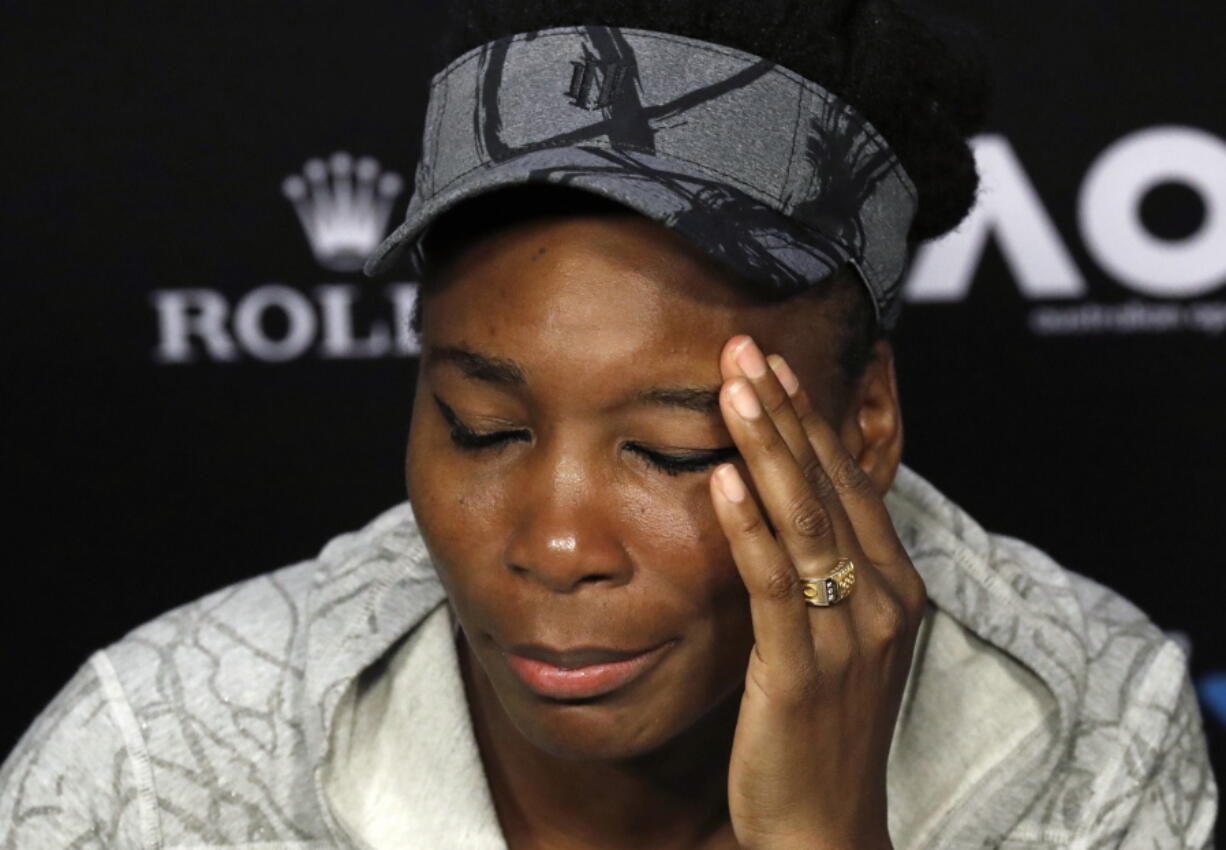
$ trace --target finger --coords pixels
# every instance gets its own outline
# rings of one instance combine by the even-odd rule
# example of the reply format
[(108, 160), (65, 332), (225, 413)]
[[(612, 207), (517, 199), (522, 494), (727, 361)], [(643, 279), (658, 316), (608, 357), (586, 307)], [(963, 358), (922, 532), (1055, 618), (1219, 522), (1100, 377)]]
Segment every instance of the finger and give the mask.
[(738, 570), (748, 591), (757, 653), (769, 668), (786, 669), (787, 665), (800, 665), (799, 673), (814, 666), (814, 646), (798, 575), (789, 557), (767, 527), (763, 517), (735, 465), (728, 463), (718, 466), (709, 479), (712, 501)]
[(802, 472), (827, 511), (834, 533), (836, 547), (845, 554), (856, 548), (854, 529), (806, 432), (793, 400), (800, 387), (799, 380), (781, 355), (772, 354), (764, 360), (759, 349), (748, 336), (731, 347), (733, 361), (752, 383), (764, 406), (800, 464)]
[[(856, 459), (847, 452), (837, 431), (815, 410), (816, 427), (822, 430), (823, 440), (810, 440), (806, 430), (806, 441), (816, 453), (816, 446), (829, 444), (832, 450), (823, 460), (829, 467), (820, 483), (828, 501), (836, 501), (839, 505), (828, 508), (832, 516), (847, 522), (852, 530), (847, 534), (839, 534), (840, 554), (855, 559), (862, 589), (860, 602), (852, 609), (853, 630), (857, 635), (857, 643), (876, 644), (875, 636), (895, 634), (900, 612), (905, 615), (921, 612), (927, 594), (922, 579), (905, 554), (879, 493)], [(864, 551), (860, 536), (872, 534), (876, 540), (882, 536), (862, 523), (858, 529), (855, 523), (860, 509), (884, 522), (884, 544), (877, 554), (886, 571), (882, 573), (870, 552)], [(799, 394), (800, 384), (782, 356), (773, 353), (767, 360), (779, 380), (780, 387), (794, 398)], [(806, 407), (808, 400), (806, 395), (792, 406), (797, 413)]]
[(806, 577), (816, 577), (827, 573), (839, 556), (839, 544), (829, 512), (801, 471), (796, 459), (785, 443), (779, 431), (766, 413), (754, 389), (744, 377), (737, 377), (723, 384), (720, 394), (720, 405), (727, 427), (746, 465), (764, 512), (777, 532), (778, 538), (800, 574)]
[(868, 557), (878, 564), (892, 564), (907, 561), (906, 556), (883, 501), (872, 480), (854, 457), (847, 452), (840, 437), (827, 419), (818, 412), (803, 389), (799, 387), (792, 398), (803, 429), (830, 483), (831, 491), (841, 504), (860, 547)]
[[(766, 367), (773, 359), (780, 359), (777, 354), (763, 360), (760, 350), (749, 335), (740, 335), (731, 339), (724, 349), (721, 358), (721, 373), (726, 381), (742, 375), (753, 385), (765, 409), (775, 423), (788, 447), (792, 452), (807, 479), (820, 470), (818, 460), (791, 402), (789, 393), (777, 371)], [(790, 379), (796, 380), (789, 370)]]
[[(925, 583), (911, 561), (898, 537), (883, 500), (867, 474), (846, 450), (840, 437), (827, 420), (814, 409), (804, 390), (800, 389), (794, 396), (794, 405), (840, 500), (844, 505), (864, 558), (848, 554), (855, 566), (856, 584), (845, 604), (849, 606), (855, 645), (869, 651), (886, 646), (897, 637), (900, 629), (918, 626), (928, 598)], [(843, 645), (844, 636), (837, 623), (815, 622), (813, 632), (816, 645), (836, 648)], [(828, 660), (835, 654), (833, 649), (823, 654)]]
[(864, 669), (876, 669), (885, 674), (890, 668), (881, 662), (888, 661), (897, 652), (900, 641), (917, 622), (922, 612), (913, 612), (904, 604), (899, 592), (871, 561), (854, 559), (856, 580), (850, 596), (830, 607), (816, 608), (810, 618), (811, 634), (817, 653), (817, 668), (826, 680), (838, 687), (842, 675), (858, 666)]

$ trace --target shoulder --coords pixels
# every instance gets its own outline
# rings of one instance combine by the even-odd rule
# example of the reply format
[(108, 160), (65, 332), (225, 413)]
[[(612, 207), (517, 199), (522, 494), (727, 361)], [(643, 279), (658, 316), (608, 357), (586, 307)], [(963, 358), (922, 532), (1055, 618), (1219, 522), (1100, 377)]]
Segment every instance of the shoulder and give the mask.
[(1051, 668), (1050, 683), (1074, 687), (1092, 675), (1114, 677), (1118, 685), (1141, 669), (1182, 659), (1179, 649), (1136, 604), (1094, 579), (1057, 563), (1038, 547), (1017, 538), (985, 531), (969, 514), (917, 474), (903, 466), (887, 501), (898, 532), (939, 607), (998, 648), (1028, 661), (1038, 657), (1054, 662), (1060, 649), (1060, 665)]
[[(1217, 798), (1199, 712), (1183, 652), (1137, 605), (1095, 580), (1059, 564), (1035, 546), (1011, 537), (987, 532), (953, 502), (905, 467), (887, 501), (897, 529), (923, 578), (936, 611), (933, 634), (946, 633), (937, 651), (972, 659), (996, 681), (993, 711), (1014, 712), (1024, 702), (1031, 707), (1032, 731), (995, 771), (1001, 786), (993, 791), (985, 780), (981, 792), (998, 794), (999, 812), (1011, 806), (1026, 814), (1011, 827), (1015, 838), (1111, 839), (1111, 846), (1134, 846), (1121, 837), (1170, 847), (1199, 846), (1211, 830)], [(951, 686), (968, 695), (978, 682), (964, 680)], [(993, 768), (980, 757), (985, 774)], [(1154, 806), (1165, 813), (1155, 820)]]
[[(110, 771), (130, 777), (131, 795), (118, 788), (94, 795), (95, 805), (136, 812), (146, 836), (144, 844), (104, 843), (116, 847), (185, 844), (221, 847), (255, 841), (293, 848), (315, 847), (329, 833), (315, 797), (313, 769), (318, 759), (318, 696), (309, 686), (316, 668), (335, 680), (343, 670), (355, 676), (372, 645), (412, 626), (417, 609), (433, 605), (439, 591), (428, 583), (428, 563), (408, 502), (384, 511), (361, 528), (330, 539), (316, 557), (234, 584), (170, 611), (137, 628), (96, 654), (27, 734), (26, 744), (84, 774)], [(405, 591), (406, 583), (419, 587), (420, 606), (408, 588), (402, 620), (389, 619), (383, 632), (367, 622), (390, 587)], [(94, 726), (90, 755), (80, 752), (73, 741), (82, 727), (57, 721), (64, 714), (89, 716)], [(348, 639), (335, 643), (319, 638), (319, 629), (348, 631)]]
[(196, 700), (208, 696), (229, 697), (234, 690), (250, 696), (257, 687), (270, 688), (303, 678), (301, 640), (319, 614), (320, 601), (351, 577), (364, 581), (374, 561), (394, 562), (396, 532), (412, 523), (412, 514), (404, 502), (380, 514), (360, 529), (337, 535), (325, 543), (317, 556), (228, 586), (167, 612), (137, 628), (104, 650), (128, 695), (176, 693), (175, 682), (191, 685)]
[(99, 670), (97, 654), (79, 670), (44, 709), (0, 767), (0, 847), (27, 847), (102, 846), (127, 849), (149, 846), (148, 801), (140, 796), (141, 774), (137, 756), (142, 749), (134, 728), (121, 724), (109, 708), (114, 695)]
[(1158, 627), (1139, 606), (1094, 579), (1060, 566), (1027, 542), (993, 534), (995, 563), (1008, 563), (1039, 576), (1047, 592), (1067, 595), (1078, 615), (1066, 622), (1052, 621), (1042, 593), (1036, 595), (1027, 620), (1038, 636), (1062, 627), (1069, 629), (1076, 651), (1057, 656), (1070, 670), (1065, 682), (1072, 723), (1054, 750), (1050, 779), (1031, 816), (1033, 833), (1049, 833), (1058, 827), (1090, 846), (1200, 848), (1211, 845), (1219, 792), (1210, 766), (1203, 722), (1184, 650)]
[(397, 545), (399, 533), (415, 527), (406, 502), (383, 512), (361, 528), (332, 537), (312, 558), (228, 586), (170, 611), (137, 628), (103, 651), (127, 699), (135, 705), (184, 706), (201, 716), (225, 715), (234, 724), (232, 729), (259, 751), (278, 749), (293, 742), (272, 740), (277, 702), (300, 689), (307, 660), (304, 642), (315, 622), (341, 602), (335, 596), (353, 595), (355, 589), (375, 580), (375, 566), (394, 564), (401, 553)]

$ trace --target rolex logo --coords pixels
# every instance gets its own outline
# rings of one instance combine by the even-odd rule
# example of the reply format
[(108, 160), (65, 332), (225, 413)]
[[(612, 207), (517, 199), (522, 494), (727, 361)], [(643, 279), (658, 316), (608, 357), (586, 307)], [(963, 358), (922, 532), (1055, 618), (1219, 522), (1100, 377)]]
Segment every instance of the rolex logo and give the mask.
[(627, 63), (612, 61), (599, 61), (589, 57), (582, 61), (572, 61), (573, 71), (570, 85), (567, 95), (575, 106), (588, 110), (597, 110), (609, 107), (619, 90), (628, 70)]
[(382, 172), (378, 162), (369, 156), (355, 160), (346, 152), (336, 152), (326, 160), (314, 158), (305, 163), (301, 174), (289, 175), (282, 184), (283, 195), (292, 203), (314, 256), (323, 267), (335, 272), (354, 272), (361, 268), (367, 256), (374, 250), (385, 235), (393, 204), (404, 187), (403, 179), (394, 172)]

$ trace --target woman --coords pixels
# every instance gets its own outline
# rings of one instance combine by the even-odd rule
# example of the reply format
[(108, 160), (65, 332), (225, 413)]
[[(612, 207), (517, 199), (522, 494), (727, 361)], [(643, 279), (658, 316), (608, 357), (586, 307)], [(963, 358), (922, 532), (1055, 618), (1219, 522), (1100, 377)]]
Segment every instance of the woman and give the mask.
[(989, 534), (901, 462), (902, 428), (888, 331), (898, 315), (897, 285), (909, 246), (952, 228), (969, 207), (976, 181), (964, 140), (982, 113), (982, 79), (889, 2), (654, 8), (592, 0), (557, 11), (532, 5), (468, 10), (454, 58), (433, 81), (425, 142), (407, 219), (369, 264), (375, 273), (407, 251), (423, 285), (414, 322), (423, 344), (407, 459), (408, 500), (299, 563), (166, 614), (91, 659), (30, 730), (0, 773), (3, 847), (632, 847), (777, 848), (1209, 846), (1217, 798), (1183, 655), (1130, 603), (1017, 541)]

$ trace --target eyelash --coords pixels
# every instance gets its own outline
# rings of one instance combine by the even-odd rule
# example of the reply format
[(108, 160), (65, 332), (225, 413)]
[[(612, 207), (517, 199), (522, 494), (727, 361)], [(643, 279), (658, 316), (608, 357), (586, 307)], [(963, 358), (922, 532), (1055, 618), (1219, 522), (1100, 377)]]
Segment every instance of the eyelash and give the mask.
[[(653, 466), (671, 476), (675, 476), (683, 473), (703, 471), (738, 455), (738, 451), (734, 446), (685, 456), (665, 455), (632, 443), (625, 447), (641, 456)], [(514, 441), (526, 441), (527, 431), (502, 431), (487, 433), (479, 433), (472, 430), (459, 420), (451, 409), (435, 396), (436, 401), (444, 418), (450, 426), (450, 435), (453, 442), (461, 450), (475, 452), (490, 448), (496, 448)]]

